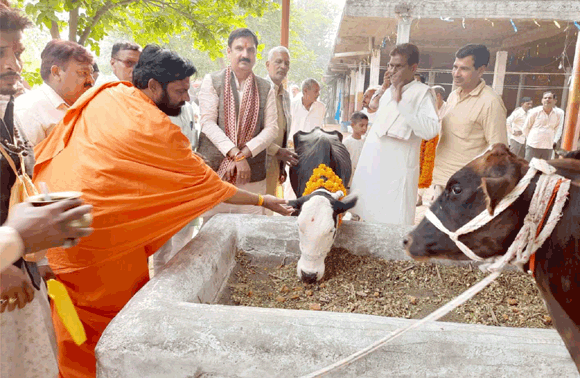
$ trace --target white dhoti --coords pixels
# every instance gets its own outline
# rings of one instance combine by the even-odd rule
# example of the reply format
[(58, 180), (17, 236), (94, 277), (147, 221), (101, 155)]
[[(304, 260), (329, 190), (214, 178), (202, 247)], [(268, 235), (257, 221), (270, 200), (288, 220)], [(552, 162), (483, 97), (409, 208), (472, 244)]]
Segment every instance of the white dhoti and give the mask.
[(0, 377), (37, 378), (54, 378), (58, 376), (57, 352), (56, 339), (51, 317), (51, 311), (44, 282), (41, 283), (41, 290), (35, 292), (34, 300), (24, 307), (10, 312), (6, 311), (0, 314)]

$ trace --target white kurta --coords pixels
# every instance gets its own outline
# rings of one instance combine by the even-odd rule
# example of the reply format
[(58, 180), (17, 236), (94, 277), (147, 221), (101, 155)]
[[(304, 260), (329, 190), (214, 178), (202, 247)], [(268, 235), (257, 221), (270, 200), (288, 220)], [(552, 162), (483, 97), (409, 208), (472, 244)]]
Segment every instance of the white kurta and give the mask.
[[(416, 198), (417, 194), (420, 164), (420, 151), (421, 141), (434, 138), (440, 131), (439, 120), (431, 91), (423, 91), (422, 98), (414, 98), (407, 89), (419, 82), (411, 82), (405, 86), (402, 99), (397, 106), (390, 105), (391, 113), (380, 112), (381, 107), (388, 106), (392, 99), (392, 87), (381, 98), (374, 125), (369, 132), (363, 147), (352, 182), (351, 192), (359, 195), (357, 205), (350, 211), (360, 216), (363, 221), (379, 223), (400, 224), (414, 224)], [(382, 132), (382, 125), (393, 123), (391, 117), (404, 117), (404, 126), (412, 130), (408, 139), (401, 139), (388, 136)], [(400, 125), (400, 119), (396, 122)]]

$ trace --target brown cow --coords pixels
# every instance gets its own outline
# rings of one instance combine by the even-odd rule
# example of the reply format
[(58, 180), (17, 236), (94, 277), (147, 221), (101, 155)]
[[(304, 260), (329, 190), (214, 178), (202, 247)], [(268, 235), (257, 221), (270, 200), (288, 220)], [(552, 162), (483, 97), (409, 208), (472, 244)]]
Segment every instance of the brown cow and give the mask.
[[(563, 209), (563, 215), (550, 236), (536, 252), (534, 276), (558, 331), (563, 339), (579, 371), (580, 367), (580, 210), (580, 160), (569, 159), (549, 160), (550, 165), (556, 168), (558, 174), (572, 180), (568, 199)], [(510, 152), (504, 144), (495, 144), (493, 148), (458, 171), (449, 180), (443, 193), (435, 200), (430, 209), (449, 231), (455, 231), (486, 209), (491, 213), (500, 200), (515, 187), (528, 170), (528, 163)], [(485, 258), (505, 254), (523, 224), (539, 175), (537, 174), (522, 195), (509, 207), (486, 225), (471, 233), (460, 236), (459, 240), (469, 247), (476, 255)], [(468, 259), (451, 239), (439, 230), (426, 218), (412, 231), (404, 242), (408, 254), (415, 259), (420, 260), (431, 258)]]

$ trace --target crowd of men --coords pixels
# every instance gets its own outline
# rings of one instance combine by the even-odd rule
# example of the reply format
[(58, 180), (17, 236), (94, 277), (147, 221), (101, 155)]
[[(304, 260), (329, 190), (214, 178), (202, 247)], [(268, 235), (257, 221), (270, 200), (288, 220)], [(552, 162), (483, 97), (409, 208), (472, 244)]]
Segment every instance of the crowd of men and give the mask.
[[(258, 37), (248, 28), (233, 30), (228, 39), (226, 69), (204, 75), (196, 104), (190, 98), (190, 79), (196, 72), (194, 65), (174, 52), (155, 45), (140, 46), (129, 41), (113, 45), (110, 64), (114, 76), (100, 75), (91, 52), (73, 41), (52, 40), (40, 55), (43, 84), (21, 95), (22, 33), (32, 23), (18, 11), (0, 2), (0, 112), (3, 155), (1, 159), (2, 197), (0, 322), (1, 326), (1, 376), (36, 377), (92, 377), (96, 372), (94, 349), (107, 324), (149, 279), (148, 256), (153, 258), (154, 271), (158, 271), (193, 237), (194, 229), (217, 213), (292, 214), (286, 200), (296, 197), (287, 181), (288, 167), (299, 164), (292, 143), (294, 133), (324, 126), (326, 107), (319, 100), (321, 85), (311, 77), (287, 91), (284, 86), (291, 64), (291, 52), (282, 45), (269, 50), (266, 63), (267, 77), (255, 76)], [(352, 213), (363, 221), (396, 224), (414, 224), (422, 141), (432, 141), (436, 149), (433, 182), (436, 193), (443, 193), (449, 176), (495, 143), (508, 143), (508, 131), (512, 150), (520, 156), (548, 158), (562, 133), (563, 112), (555, 107), (556, 94), (546, 91), (540, 107), (534, 108), (528, 97), (507, 121), (504, 102), (481, 78), (489, 62), (489, 51), (482, 45), (466, 45), (456, 53), (452, 76), (457, 89), (444, 101), (445, 90), (441, 86), (429, 87), (418, 73), (419, 49), (411, 44), (401, 44), (393, 48), (382, 85), (368, 89), (363, 98), (363, 110), (352, 115), (352, 133), (344, 142), (351, 154), (354, 172), (349, 188), (360, 196)], [(88, 335), (86, 343), (76, 345), (55, 308), (50, 309), (43, 284), (34, 284), (54, 277), (65, 285)], [(78, 191), (84, 200), (75, 199), (43, 207), (11, 203), (13, 184), (26, 172), (38, 186), (42, 182), (52, 191)], [(91, 227), (72, 227), (70, 222), (91, 211), (95, 220)], [(23, 260), (24, 255), (48, 249), (46, 257), (35, 262)], [(275, 197), (284, 182), (284, 199)], [(60, 248), (68, 240), (68, 249)]]

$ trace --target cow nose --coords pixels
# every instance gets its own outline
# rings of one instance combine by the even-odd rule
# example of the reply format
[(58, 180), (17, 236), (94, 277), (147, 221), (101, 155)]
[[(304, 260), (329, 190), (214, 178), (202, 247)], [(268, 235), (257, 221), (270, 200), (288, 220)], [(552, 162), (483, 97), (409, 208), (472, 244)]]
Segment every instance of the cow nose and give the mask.
[(317, 273), (305, 273), (303, 270), (301, 273), (301, 278), (304, 283), (312, 284), (316, 283), (317, 279)]
[(407, 237), (403, 240), (403, 245), (405, 248), (409, 246), (411, 243), (411, 239), (409, 236)]

